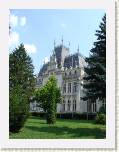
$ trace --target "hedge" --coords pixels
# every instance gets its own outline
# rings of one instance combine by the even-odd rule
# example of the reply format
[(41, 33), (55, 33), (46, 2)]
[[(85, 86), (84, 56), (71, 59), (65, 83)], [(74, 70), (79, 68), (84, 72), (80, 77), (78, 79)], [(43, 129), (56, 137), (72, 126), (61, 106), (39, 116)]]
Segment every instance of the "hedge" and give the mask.
[[(83, 120), (87, 120), (87, 113), (58, 113), (56, 114), (57, 118), (68, 119), (72, 119)], [(31, 112), (31, 116), (41, 117), (42, 118), (46, 118), (46, 113), (44, 112)], [(96, 114), (94, 113), (89, 113), (88, 115), (88, 119), (91, 120), (95, 120), (96, 116)]]

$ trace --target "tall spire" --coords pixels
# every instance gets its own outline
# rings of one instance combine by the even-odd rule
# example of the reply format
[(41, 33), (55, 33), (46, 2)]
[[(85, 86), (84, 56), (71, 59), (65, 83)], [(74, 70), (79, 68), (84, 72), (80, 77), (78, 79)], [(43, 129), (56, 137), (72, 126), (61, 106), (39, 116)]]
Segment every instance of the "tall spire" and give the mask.
[(79, 46), (78, 44), (78, 48), (77, 51), (79, 55)]
[(63, 45), (63, 35), (62, 38), (61, 42), (62, 40), (62, 47)]
[(53, 55), (55, 54), (55, 47), (56, 43), (54, 38), (54, 44)]
[(55, 48), (56, 42), (54, 38), (54, 50)]
[(70, 40), (69, 42), (69, 49), (70, 47)]

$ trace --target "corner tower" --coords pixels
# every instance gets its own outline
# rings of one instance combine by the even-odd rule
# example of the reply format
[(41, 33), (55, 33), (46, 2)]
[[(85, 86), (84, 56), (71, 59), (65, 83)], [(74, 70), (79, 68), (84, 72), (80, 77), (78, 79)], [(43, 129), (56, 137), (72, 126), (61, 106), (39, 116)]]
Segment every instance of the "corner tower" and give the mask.
[(69, 55), (69, 48), (64, 46), (63, 43), (63, 37), (62, 39), (62, 44), (58, 46), (54, 47), (55, 57), (56, 55), (56, 60), (58, 68), (59, 68), (63, 67), (64, 63), (64, 61), (65, 57)]

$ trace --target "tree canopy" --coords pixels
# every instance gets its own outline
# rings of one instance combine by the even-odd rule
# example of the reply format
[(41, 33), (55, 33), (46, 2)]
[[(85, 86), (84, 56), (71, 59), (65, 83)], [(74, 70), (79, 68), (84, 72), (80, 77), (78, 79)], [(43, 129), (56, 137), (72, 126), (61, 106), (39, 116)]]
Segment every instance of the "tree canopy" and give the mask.
[(56, 119), (56, 113), (57, 103), (60, 103), (61, 99), (61, 96), (60, 89), (58, 88), (56, 79), (54, 75), (50, 76), (50, 77), (46, 84), (40, 88), (36, 89), (35, 93), (35, 97), (34, 99), (39, 103), (41, 108), (43, 108), (43, 109), (47, 114), (46, 113), (47, 118), (47, 122), (48, 124), (52, 124), (55, 123)]

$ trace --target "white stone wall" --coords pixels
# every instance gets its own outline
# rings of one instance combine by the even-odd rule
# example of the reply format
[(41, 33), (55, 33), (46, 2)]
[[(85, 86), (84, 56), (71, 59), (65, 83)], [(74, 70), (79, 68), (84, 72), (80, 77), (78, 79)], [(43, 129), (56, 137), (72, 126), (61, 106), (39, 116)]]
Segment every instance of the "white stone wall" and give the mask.
[[(82, 78), (84, 74), (84, 66), (86, 66), (85, 60), (80, 57), (80, 67), (67, 69), (58, 69), (56, 66), (55, 59), (54, 61), (53, 57), (51, 58), (52, 62), (48, 68), (48, 69), (42, 77), (37, 78), (39, 81), (39, 79), (42, 80), (42, 83), (39, 84), (39, 87), (41, 86), (40, 84), (45, 85), (49, 78), (52, 73), (54, 73), (56, 76), (58, 86), (61, 90), (61, 93), (65, 102), (65, 103), (58, 104), (57, 105), (57, 112), (78, 112), (80, 113), (87, 112), (87, 102), (82, 100), (81, 101), (81, 97), (83, 97), (83, 88), (81, 84), (83, 83), (82, 80)], [(98, 111), (101, 105), (102, 105), (101, 102), (97, 101), (96, 102), (96, 110)], [(36, 102), (31, 104), (30, 105), (31, 109), (34, 110), (35, 110), (35, 105), (37, 106)], [(75, 92), (73, 92), (74, 83), (77, 83), (77, 91)], [(68, 86), (70, 82), (71, 84), (71, 92), (68, 92)], [(63, 91), (63, 87), (65, 83), (66, 85), (66, 90), (65, 94)], [(94, 105), (91, 105), (91, 109), (93, 113), (94, 110)], [(36, 107), (36, 111), (41, 111), (42, 109)], [(76, 108), (74, 111), (75, 104), (74, 106), (74, 102), (76, 102)], [(65, 111), (63, 111), (63, 108), (64, 104), (65, 104)], [(69, 111), (69, 106), (68, 102), (70, 102), (70, 109)], [(67, 51), (65, 55), (69, 53), (67, 49)], [(62, 60), (64, 59), (62, 56)]]

